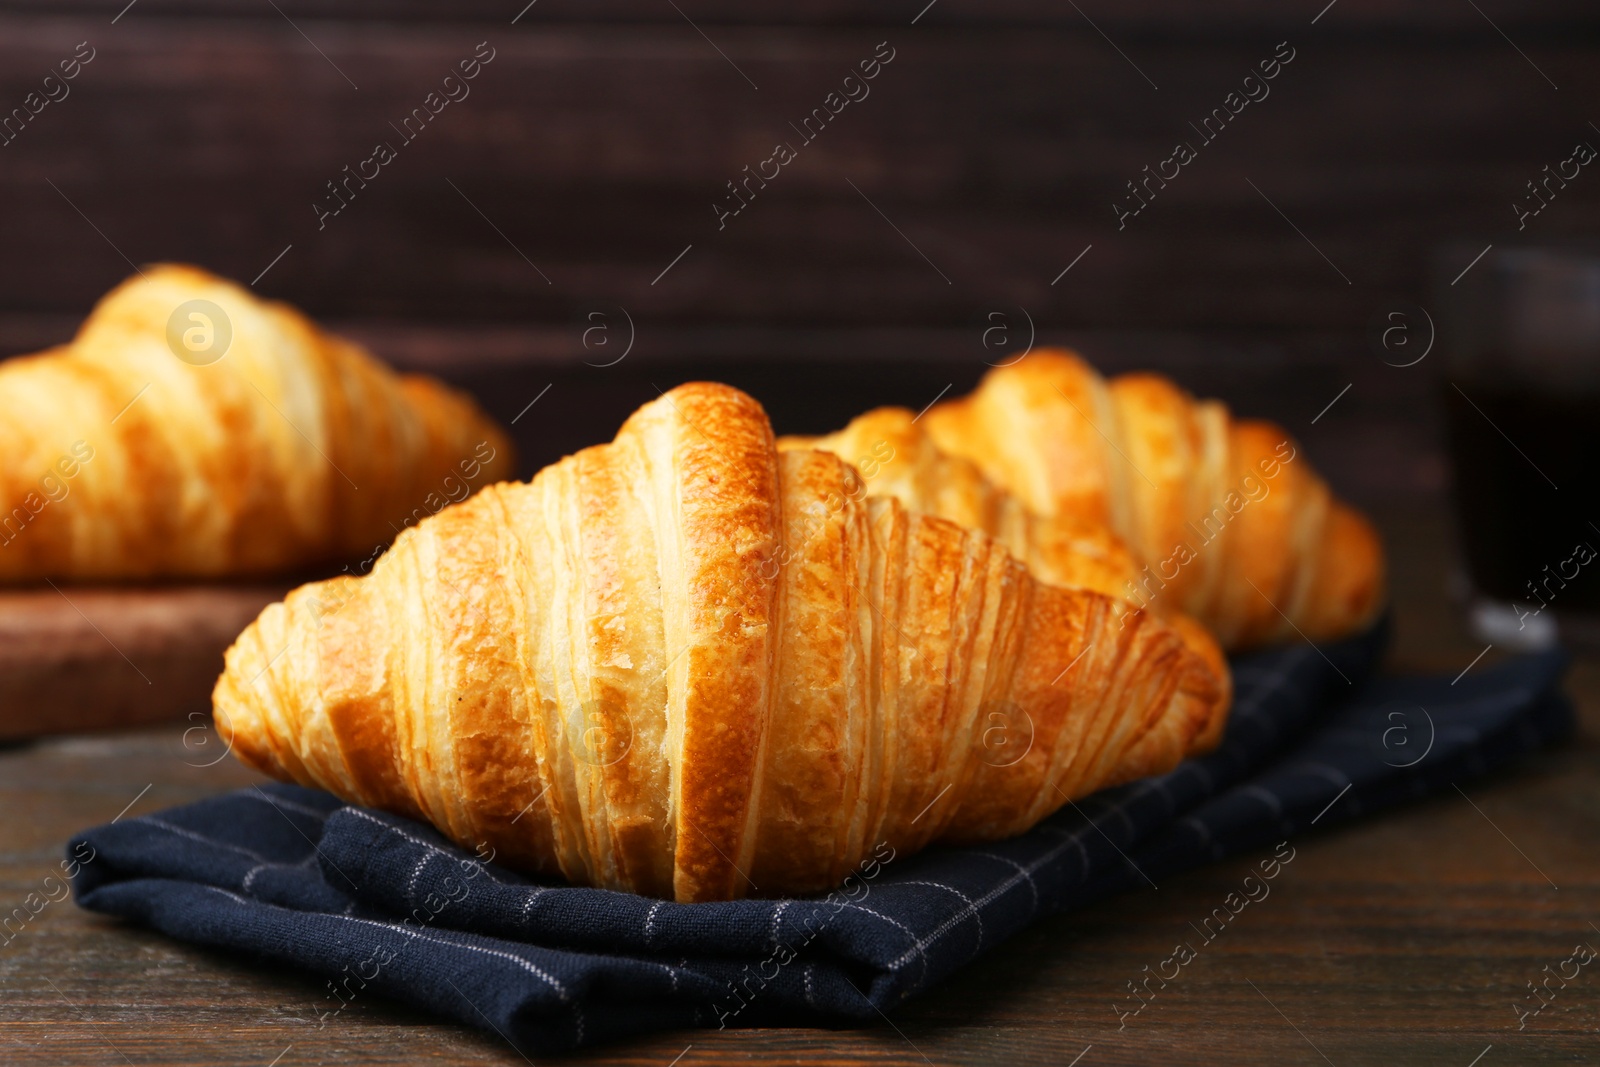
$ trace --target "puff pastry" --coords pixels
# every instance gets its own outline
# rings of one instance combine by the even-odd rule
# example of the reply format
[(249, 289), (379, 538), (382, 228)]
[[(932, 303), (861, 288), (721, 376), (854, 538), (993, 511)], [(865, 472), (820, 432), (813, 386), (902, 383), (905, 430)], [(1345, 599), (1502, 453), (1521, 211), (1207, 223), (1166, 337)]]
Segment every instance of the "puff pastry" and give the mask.
[(1315, 640), (1345, 636), (1371, 623), (1384, 604), (1384, 553), (1374, 529), (1361, 514), (1335, 498), (1283, 428), (1265, 421), (1233, 419), (1220, 401), (1195, 399), (1162, 376), (1140, 373), (1106, 380), (1071, 352), (1039, 350), (1010, 366), (990, 370), (972, 395), (932, 406), (921, 419), (939, 449), (967, 458), (1035, 512), (1106, 525), (1130, 544), (1143, 569), (1123, 587), (1123, 596), (1143, 607), (1168, 602), (1210, 627), (1227, 649), (1239, 649), (1299, 636)]
[[(821, 437), (787, 436), (778, 439), (779, 450), (816, 449), (832, 452), (854, 466), (861, 477), (857, 493), (892, 496), (908, 510), (937, 516), (994, 537), (1038, 579), (1053, 585), (1094, 590), (1121, 600), (1128, 598), (1141, 572), (1132, 550), (1104, 522), (1084, 520), (1069, 512), (1042, 515), (1024, 506), (1018, 497), (990, 481), (974, 463), (940, 449), (909, 409), (888, 407), (864, 413), (838, 432)], [(1157, 602), (1151, 607), (1176, 629), (1192, 650), (1206, 659), (1226, 684), (1229, 678), (1223, 652), (1204, 625), (1174, 609), (1172, 601)], [(1226, 717), (1218, 713), (1197, 743), (1197, 750), (1207, 750), (1218, 741)], [(1224, 705), (1231, 699), (1231, 688), (1223, 693)]]
[(1042, 584), (988, 535), (860, 491), (860, 474), (832, 453), (798, 448), (780, 453), (760, 405), (731, 387), (701, 383), (681, 386), (634, 413), (613, 441), (569, 456), (526, 483), (495, 485), (404, 532), (370, 575), (310, 584), (265, 610), (231, 649), (213, 697), (220, 730), (244, 762), (276, 777), (326, 788), (349, 800), (426, 819), (464, 847), (490, 846), (504, 863), (581, 882), (690, 902), (804, 892), (834, 886), (882, 841), (903, 852), (937, 841), (976, 841), (1018, 834), (1067, 801), (1114, 783), (1173, 767), (1222, 714), (1226, 680), (1164, 620), (1097, 591)]
[(504, 433), (465, 396), (425, 377), (397, 376), (355, 345), (324, 333), (288, 306), (260, 301), (245, 290), (192, 267), (152, 266), (103, 297), (70, 345), (0, 364), (0, 581), (234, 576), (284, 572), (332, 559), (363, 557), (427, 515), (514, 470), (513, 447)]

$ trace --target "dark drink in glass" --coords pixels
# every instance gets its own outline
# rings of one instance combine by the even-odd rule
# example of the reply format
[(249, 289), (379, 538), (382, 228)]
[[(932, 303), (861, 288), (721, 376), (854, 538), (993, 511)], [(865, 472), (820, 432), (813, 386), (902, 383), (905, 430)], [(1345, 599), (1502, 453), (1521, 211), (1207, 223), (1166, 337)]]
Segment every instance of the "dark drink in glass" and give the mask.
[(1474, 624), (1486, 639), (1525, 644), (1546, 643), (1557, 620), (1568, 635), (1591, 629), (1600, 612), (1600, 289), (1600, 251), (1574, 246), (1495, 247), (1452, 284), (1440, 284), (1441, 339), (1445, 349), (1440, 386), (1453, 473), (1453, 494), (1463, 554), (1474, 597)]

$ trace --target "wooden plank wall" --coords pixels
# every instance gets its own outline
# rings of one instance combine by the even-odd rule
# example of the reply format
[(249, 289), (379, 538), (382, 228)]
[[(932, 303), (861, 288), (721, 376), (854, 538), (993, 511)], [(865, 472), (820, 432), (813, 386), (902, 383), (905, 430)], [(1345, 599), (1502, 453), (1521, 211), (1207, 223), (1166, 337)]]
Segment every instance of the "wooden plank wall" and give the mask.
[[(1426, 377), (1389, 375), (1364, 348), (1365, 323), (1393, 297), (1424, 300), (1429, 257), (1442, 241), (1462, 239), (1464, 252), (1515, 235), (1514, 200), (1581, 138), (1600, 147), (1596, 14), (1589, 0), (1219, 2), (903, 3), (563, 0), (453, 3), (172, 0), (31, 2), (0, 5), (0, 115), (45, 87), (44, 77), (87, 42), (94, 58), (0, 152), (0, 340), (10, 352), (56, 340), (136, 261), (194, 260), (257, 285), (375, 342), (386, 357), (476, 383), (508, 421), (546, 381), (566, 386), (519, 425), (532, 462), (610, 434), (616, 414), (691, 373), (745, 376), (793, 429), (820, 428), (868, 402), (924, 403), (944, 383), (963, 389), (983, 370), (985, 329), (999, 320), (1044, 339), (1089, 337), (1108, 366), (1153, 363), (1199, 388), (1288, 420), (1361, 375), (1372, 383), (1349, 407), (1391, 415), (1429, 393)], [(1582, 174), (1528, 228), (1540, 239), (1600, 232), (1600, 178)], [(1282, 43), (1295, 57), (1211, 144), (1191, 130)], [(1120, 230), (1112, 206), (1181, 139), (1198, 145), (1197, 158)], [(894, 59), (808, 144), (792, 129), (864, 60), (892, 48)], [(394, 129), (464, 58), (494, 56), (411, 143)], [(797, 156), (723, 228), (713, 206), (781, 141)], [(626, 309), (636, 346), (622, 366), (596, 369), (618, 350), (581, 345), (589, 311)], [(313, 204), (384, 141), (396, 156), (321, 228)]]

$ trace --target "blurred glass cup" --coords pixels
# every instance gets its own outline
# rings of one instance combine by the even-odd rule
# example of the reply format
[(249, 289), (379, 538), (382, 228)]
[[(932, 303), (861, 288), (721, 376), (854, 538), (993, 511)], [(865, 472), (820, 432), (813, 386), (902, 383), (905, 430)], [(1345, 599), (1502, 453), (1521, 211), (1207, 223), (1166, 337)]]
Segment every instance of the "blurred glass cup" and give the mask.
[(1588, 643), (1600, 634), (1600, 395), (1600, 248), (1590, 245), (1494, 245), (1473, 263), (1477, 250), (1454, 246), (1436, 259), (1435, 288), (1443, 352), (1441, 388), (1453, 474), (1454, 502), (1467, 575), (1472, 626), (1482, 640), (1509, 647), (1547, 647), (1560, 635)]

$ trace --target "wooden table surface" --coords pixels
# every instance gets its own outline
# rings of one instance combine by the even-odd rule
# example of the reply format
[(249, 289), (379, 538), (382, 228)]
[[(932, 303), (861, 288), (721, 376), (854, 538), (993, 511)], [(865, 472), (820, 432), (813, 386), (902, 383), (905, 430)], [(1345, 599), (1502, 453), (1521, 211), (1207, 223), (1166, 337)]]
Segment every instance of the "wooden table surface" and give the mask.
[[(1460, 1067), (1589, 1062), (1600, 1059), (1600, 968), (1587, 968), (1521, 1031), (1515, 1009), (1547, 965), (1555, 970), (1580, 941), (1600, 948), (1600, 660), (1579, 658), (1568, 680), (1582, 717), (1577, 739), (1494, 778), (1415, 805), (1371, 821), (1295, 841), (1299, 857), (1270, 895), (1120, 1032), (1112, 1004), (1145, 964), (1154, 966), (1242, 877), (1256, 856), (1238, 858), (1039, 924), (880, 1025), (852, 1032), (803, 1029), (672, 1033), (594, 1051), (578, 1060), (687, 1067), (706, 1063), (1045, 1064), (1434, 1064)], [(21, 1065), (110, 1064), (515, 1064), (523, 1059), (502, 1040), (372, 999), (357, 1002), (331, 1025), (318, 1029), (319, 979), (174, 942), (85, 912), (62, 900), (0, 938), (0, 1063)], [(178, 725), (117, 734), (64, 738), (0, 751), (0, 915), (44, 889), (71, 832), (128, 811), (149, 812), (247, 784), (255, 777), (219, 754), (215, 739)], [(1378, 515), (1395, 555), (1397, 666), (1456, 672), (1480, 651), (1456, 622), (1444, 591), (1450, 558), (1448, 529), (1441, 509), (1423, 502)]]

